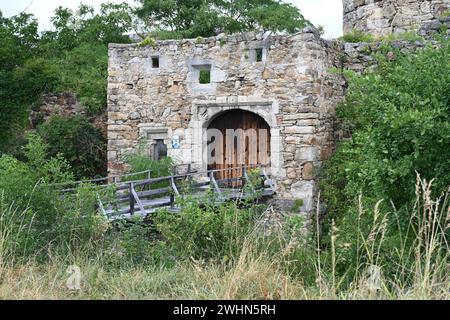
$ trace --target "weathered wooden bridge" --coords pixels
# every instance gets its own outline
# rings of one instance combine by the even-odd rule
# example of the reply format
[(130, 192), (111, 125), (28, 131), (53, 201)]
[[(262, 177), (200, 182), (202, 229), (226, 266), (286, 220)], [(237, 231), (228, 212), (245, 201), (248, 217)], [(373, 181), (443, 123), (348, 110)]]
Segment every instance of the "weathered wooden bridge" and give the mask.
[(101, 188), (108, 187), (111, 192), (108, 197), (98, 196), (98, 202), (99, 212), (110, 220), (129, 219), (136, 215), (147, 217), (158, 209), (163, 208), (175, 212), (181, 209), (178, 199), (184, 199), (188, 201), (201, 201), (207, 197), (214, 199), (214, 203), (219, 204), (227, 201), (260, 198), (273, 196), (276, 192), (276, 185), (267, 172), (267, 168), (260, 166), (246, 166), (199, 172), (191, 170), (191, 165), (180, 165), (172, 168), (172, 174), (168, 176), (153, 178), (151, 170), (136, 173), (85, 181), (74, 182), (70, 184), (71, 188), (60, 190), (64, 192), (72, 192), (76, 190), (75, 186), (82, 183), (91, 183), (100, 184)]

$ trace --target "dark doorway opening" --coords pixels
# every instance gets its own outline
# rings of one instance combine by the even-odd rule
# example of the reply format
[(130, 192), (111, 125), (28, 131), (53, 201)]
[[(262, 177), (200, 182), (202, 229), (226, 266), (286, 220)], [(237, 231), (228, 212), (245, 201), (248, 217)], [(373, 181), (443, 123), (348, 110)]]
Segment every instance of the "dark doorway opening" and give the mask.
[(159, 139), (155, 140), (156, 144), (154, 146), (153, 159), (157, 161), (167, 157), (167, 145), (165, 144), (163, 139)]

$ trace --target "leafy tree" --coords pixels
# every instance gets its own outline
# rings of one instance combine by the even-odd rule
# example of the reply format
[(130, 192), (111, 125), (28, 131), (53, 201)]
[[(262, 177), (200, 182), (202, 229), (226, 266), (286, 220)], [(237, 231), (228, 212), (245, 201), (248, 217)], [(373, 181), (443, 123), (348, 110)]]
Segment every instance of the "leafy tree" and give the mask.
[(52, 19), (55, 30), (39, 34), (37, 21), (31, 15), (22, 13), (11, 18), (4, 18), (0, 11), (0, 39), (2, 43), (0, 50), (0, 152), (16, 153), (21, 150), (17, 146), (23, 135), (23, 130), (27, 127), (29, 110), (33, 103), (38, 103), (42, 92), (61, 92), (70, 91), (76, 93), (89, 114), (101, 112), (106, 108), (107, 64), (107, 43), (112, 42), (131, 42), (126, 33), (130, 28), (132, 21), (131, 10), (127, 4), (112, 4), (108, 3), (101, 6), (100, 12), (96, 13), (92, 7), (82, 4), (76, 12), (60, 7), (56, 11)]
[(49, 248), (54, 247), (64, 248), (81, 246), (92, 243), (102, 231), (101, 225), (103, 221), (97, 212), (97, 192), (102, 192), (89, 185), (79, 185), (74, 194), (66, 194), (62, 197), (56, 186), (48, 185), (55, 183), (66, 183), (74, 179), (70, 166), (66, 160), (60, 155), (50, 158), (47, 152), (49, 148), (38, 135), (28, 135), (28, 144), (24, 147), (25, 161), (20, 161), (9, 155), (0, 156), (0, 207), (1, 227), (14, 236), (2, 238), (3, 249), (19, 258), (32, 256), (38, 258), (43, 258)]
[(101, 5), (100, 12), (96, 14), (92, 6), (81, 5), (76, 12), (66, 8), (59, 7), (52, 18), (55, 30), (44, 33), (41, 46), (44, 55), (51, 57), (53, 63), (60, 67), (58, 91), (68, 91), (75, 92), (89, 114), (95, 114), (103, 111), (106, 107), (107, 68), (108, 64), (107, 47), (108, 43), (127, 43), (131, 41), (126, 34), (132, 26), (131, 8), (125, 3), (117, 4), (106, 3)]
[(108, 55), (106, 46), (100, 43), (85, 43), (69, 51), (66, 51), (63, 57), (54, 59), (54, 64), (59, 66), (58, 76), (59, 80), (55, 90), (59, 92), (75, 92), (79, 100), (89, 115), (97, 114), (106, 109), (107, 100)]
[[(378, 55), (379, 65), (377, 69), (360, 76), (347, 72), (349, 79), (349, 86), (345, 101), (338, 111), (338, 115), (344, 127), (352, 133), (352, 139), (340, 143), (336, 153), (328, 163), (323, 173), (322, 190), (328, 206), (327, 225), (330, 226), (333, 218), (340, 231), (340, 242), (345, 243), (353, 243), (359, 231), (356, 221), (360, 221), (363, 228), (370, 225), (374, 218), (372, 214), (361, 214), (354, 209), (358, 207), (358, 195), (362, 194), (362, 202), (371, 207), (380, 199), (384, 199), (385, 212), (392, 212), (387, 217), (393, 231), (389, 234), (381, 251), (385, 262), (400, 247), (399, 228), (404, 235), (411, 220), (411, 214), (415, 199), (416, 172), (429, 181), (435, 178), (434, 187), (436, 197), (447, 190), (450, 184), (450, 40), (442, 39), (436, 49), (431, 43), (427, 48), (414, 53), (404, 54), (389, 46), (382, 48)], [(347, 257), (346, 262), (356, 262), (356, 257)], [(390, 204), (391, 200), (397, 206), (394, 211)]]
[(3, 17), (0, 11), (0, 39), (3, 43), (0, 47), (0, 152), (13, 152), (16, 138), (27, 123), (28, 112), (31, 105), (39, 97), (42, 92), (52, 89), (56, 80), (57, 69), (49, 64), (46, 60), (35, 56), (38, 50), (39, 38), (37, 31), (37, 21), (30, 15), (26, 14), (22, 14), (8, 19)]
[(77, 116), (72, 118), (54, 117), (48, 122), (38, 127), (38, 132), (48, 146), (48, 153), (50, 157), (55, 157), (59, 154), (63, 156), (71, 166), (76, 178), (80, 179), (84, 177), (105, 176), (106, 150), (106, 142), (100, 131), (91, 125), (84, 117)]
[(131, 8), (125, 3), (119, 4), (105, 3), (101, 5), (100, 13), (96, 13), (92, 6), (81, 4), (76, 12), (68, 8), (58, 7), (55, 11), (54, 16), (51, 18), (55, 31), (48, 31), (43, 34), (43, 42), (47, 44), (47, 49), (55, 49), (57, 53), (66, 50), (71, 50), (84, 43), (93, 43), (97, 44), (101, 43), (107, 46), (110, 42), (121, 43), (126, 43), (131, 41), (126, 34), (130, 29), (132, 24)]
[(18, 65), (22, 63), (34, 53), (39, 41), (37, 20), (32, 15), (23, 13), (11, 18), (5, 18), (0, 10), (0, 39), (2, 40), (2, 44), (0, 47), (0, 72), (11, 71)]
[(202, 0), (138, 0), (141, 5), (136, 12), (138, 16), (146, 22), (147, 26), (156, 31), (171, 31), (177, 35), (181, 34), (185, 37), (211, 36), (218, 32), (237, 32), (255, 30), (262, 30), (283, 31), (292, 33), (297, 31), (308, 23), (296, 7), (278, 0), (214, 0), (210, 1)]

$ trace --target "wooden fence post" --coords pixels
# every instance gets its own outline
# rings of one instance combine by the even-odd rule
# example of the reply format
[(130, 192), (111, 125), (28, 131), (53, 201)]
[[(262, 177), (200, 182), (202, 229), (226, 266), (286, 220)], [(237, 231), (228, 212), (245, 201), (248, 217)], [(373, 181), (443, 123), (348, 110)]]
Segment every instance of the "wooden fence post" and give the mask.
[(135, 212), (135, 202), (134, 198), (133, 193), (134, 186), (133, 183), (130, 183), (129, 193), (130, 205), (130, 215), (133, 216)]
[(247, 176), (248, 178), (247, 174), (247, 170), (245, 166), (245, 164), (242, 168), (242, 188), (244, 188), (245, 184), (248, 182), (247, 179), (248, 181)]
[(175, 200), (175, 196), (173, 192), (170, 194), (170, 206), (172, 210), (174, 208)]
[(170, 205), (172, 210), (175, 206), (175, 193), (178, 193), (176, 188), (174, 176), (176, 175), (176, 170), (177, 172), (176, 166), (172, 166), (172, 172), (171, 183), (172, 191), (170, 195)]

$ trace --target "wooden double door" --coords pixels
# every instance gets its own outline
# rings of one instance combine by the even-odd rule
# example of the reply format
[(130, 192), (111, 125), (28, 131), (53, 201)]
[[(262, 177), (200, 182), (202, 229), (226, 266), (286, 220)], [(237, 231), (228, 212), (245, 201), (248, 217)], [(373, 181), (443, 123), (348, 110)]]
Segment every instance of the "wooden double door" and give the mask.
[(214, 174), (215, 178), (220, 180), (229, 179), (232, 181), (243, 176), (243, 167), (249, 168), (263, 165), (269, 165), (270, 161), (270, 128), (263, 118), (251, 112), (242, 110), (231, 110), (222, 114), (213, 120), (210, 124), (207, 131), (208, 157), (208, 170), (215, 170)]

